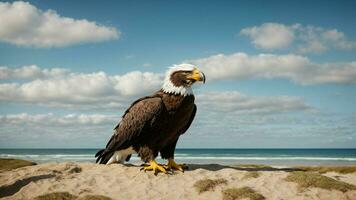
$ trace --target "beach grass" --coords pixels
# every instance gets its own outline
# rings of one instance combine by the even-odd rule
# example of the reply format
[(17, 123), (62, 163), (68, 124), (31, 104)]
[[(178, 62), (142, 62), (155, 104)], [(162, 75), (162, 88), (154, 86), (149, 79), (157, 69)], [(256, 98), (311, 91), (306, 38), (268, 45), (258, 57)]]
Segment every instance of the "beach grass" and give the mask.
[(306, 171), (308, 171), (321, 173), (334, 172), (344, 174), (352, 173), (356, 173), (356, 166), (298, 166), (300, 167), (295, 167)]
[(223, 200), (238, 200), (242, 199), (259, 200), (264, 200), (265, 198), (265, 197), (249, 187), (243, 187), (241, 188), (230, 188), (223, 190)]
[(243, 179), (246, 179), (257, 178), (262, 174), (260, 172), (254, 171), (250, 171), (252, 172), (247, 172), (243, 177)]
[(198, 193), (200, 193), (213, 190), (217, 185), (226, 184), (227, 184), (227, 180), (225, 179), (220, 178), (218, 179), (204, 179), (197, 181), (194, 185), (194, 186)]
[(101, 195), (88, 195), (81, 197), (78, 198), (78, 196), (70, 194), (69, 192), (52, 192), (54, 193), (49, 193), (35, 197), (34, 200), (112, 200), (111, 198)]
[(100, 195), (87, 195), (78, 199), (76, 200), (112, 200), (112, 199), (106, 196)]
[(248, 168), (259, 169), (268, 168), (272, 168), (271, 166), (262, 164), (239, 164), (237, 165), (232, 165), (232, 167)]
[(16, 159), (4, 158), (0, 158), (0, 171), (6, 171), (18, 168), (27, 166), (36, 165), (36, 163), (29, 161)]
[(34, 200), (74, 200), (78, 198), (77, 196), (73, 195), (68, 192), (52, 192), (54, 193), (49, 193), (35, 197)]
[(321, 175), (317, 173), (307, 172), (303, 172), (297, 171), (299, 172), (291, 172), (285, 179), (286, 181), (293, 182), (297, 183), (298, 187), (302, 190), (306, 188), (313, 187), (320, 188), (328, 190), (338, 190), (344, 192), (346, 192), (350, 190), (356, 190), (356, 186), (337, 180)]

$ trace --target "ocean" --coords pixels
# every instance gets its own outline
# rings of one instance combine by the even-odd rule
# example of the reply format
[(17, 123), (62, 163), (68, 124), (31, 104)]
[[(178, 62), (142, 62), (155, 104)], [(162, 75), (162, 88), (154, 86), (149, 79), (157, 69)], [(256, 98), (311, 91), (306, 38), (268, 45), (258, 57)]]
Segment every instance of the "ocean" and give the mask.
[[(284, 166), (299, 165), (356, 165), (356, 149), (176, 149), (175, 160), (180, 163), (211, 164), (264, 164)], [(84, 162), (95, 162), (94, 156), (98, 149), (0, 149), (0, 158), (15, 158), (29, 160), (39, 163), (54, 162), (65, 162), (69, 161)], [(140, 164), (141, 162), (137, 155), (133, 155), (129, 162), (135, 164)], [(156, 159), (160, 162), (166, 162), (160, 159)]]

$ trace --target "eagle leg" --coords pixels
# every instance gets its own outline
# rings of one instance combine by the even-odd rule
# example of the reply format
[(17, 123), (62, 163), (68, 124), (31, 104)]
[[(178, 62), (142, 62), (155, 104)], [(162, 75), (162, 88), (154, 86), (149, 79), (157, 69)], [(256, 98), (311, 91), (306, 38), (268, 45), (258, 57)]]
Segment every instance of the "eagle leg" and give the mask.
[(168, 170), (173, 169), (178, 170), (182, 172), (184, 172), (185, 169), (188, 169), (188, 166), (184, 164), (177, 164), (174, 160), (173, 158), (169, 158), (168, 161), (166, 168)]
[(148, 171), (153, 170), (155, 175), (156, 175), (160, 172), (162, 172), (166, 174), (167, 174), (167, 172), (165, 168), (161, 165), (159, 164), (154, 160), (153, 160), (149, 162), (150, 164), (151, 165), (142, 168), (141, 170), (143, 169), (144, 171)]

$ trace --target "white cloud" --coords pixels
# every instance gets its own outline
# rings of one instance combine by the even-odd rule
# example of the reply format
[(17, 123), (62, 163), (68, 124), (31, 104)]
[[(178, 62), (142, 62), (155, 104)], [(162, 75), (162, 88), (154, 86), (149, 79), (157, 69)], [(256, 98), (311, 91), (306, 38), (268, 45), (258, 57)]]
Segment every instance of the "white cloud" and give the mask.
[(4, 66), (0, 66), (0, 80), (17, 79), (39, 79), (55, 77), (61, 77), (67, 75), (69, 72), (69, 70), (61, 68), (44, 69), (40, 69), (38, 66), (34, 65), (28, 65), (30, 66), (25, 66), (18, 68), (11, 68)]
[(112, 78), (115, 84), (114, 88), (121, 94), (127, 96), (132, 96), (146, 93), (147, 92), (156, 90), (160, 89), (163, 79), (163, 75), (150, 72), (146, 72), (134, 71), (128, 73), (121, 76), (113, 76)]
[(299, 97), (281, 96), (250, 96), (234, 91), (226, 92), (212, 92), (201, 94), (197, 96), (197, 100), (200, 110), (221, 113), (227, 113), (235, 115), (233, 116), (244, 114), (274, 114), (291, 112), (306, 111), (317, 111), (315, 109), (305, 103), (303, 99)]
[[(56, 107), (72, 109), (109, 109), (126, 108), (131, 101), (140, 96), (152, 94), (155, 91), (159, 90), (163, 79), (163, 74), (148, 72), (135, 71), (120, 75), (108, 75), (104, 72), (84, 73), (75, 73), (62, 68), (50, 69), (42, 69), (36, 66), (27, 66), (18, 68), (0, 67), (0, 79), (6, 80), (21, 79), (20, 82), (14, 81), (4, 82), (0, 83), (0, 102), (34, 104), (49, 107)], [(285, 78), (304, 85), (313, 84), (340, 83), (340, 84), (351, 83), (356, 83), (356, 62), (344, 63), (327, 63), (321, 64), (313, 63), (306, 57), (291, 54), (285, 55), (281, 55), (263, 54), (251, 56), (244, 53), (234, 53), (236, 54), (226, 55), (221, 54), (191, 61), (199, 67), (206, 74), (208, 81), (228, 79), (238, 80), (259, 78), (260, 79)]]
[(39, 9), (27, 2), (17, 1), (12, 3), (4, 2), (0, 2), (0, 41), (2, 41), (22, 46), (29, 46), (41, 48), (60, 47), (89, 42), (98, 42), (120, 38), (120, 32), (113, 27), (99, 25), (95, 22), (84, 19), (75, 19), (61, 16), (52, 10), (43, 11)]
[(80, 148), (78, 147), (88, 148), (104, 146), (111, 135), (114, 127), (120, 119), (120, 116), (116, 115), (88, 114), (68, 114), (62, 115), (49, 113), (45, 114), (35, 114), (22, 113), (18, 114), (14, 114), (0, 115), (0, 136), (3, 140), (0, 140), (0, 145), (3, 149), (7, 147), (14, 148), (31, 148), (35, 147), (44, 148), (61, 148), (65, 147)]
[(339, 31), (336, 29), (325, 29), (320, 27), (310, 26), (300, 26), (297, 30), (298, 32), (300, 43), (297, 47), (297, 51), (301, 53), (321, 53), (331, 49), (351, 50), (356, 48), (356, 42), (348, 40), (344, 33)]
[[(313, 113), (316, 109), (306, 104), (302, 98), (290, 96), (251, 96), (235, 91), (225, 91), (221, 92), (216, 91), (214, 92), (210, 92), (199, 94), (197, 95), (196, 99), (200, 112), (208, 112), (220, 114), (224, 113), (224, 114), (228, 113), (232, 116), (241, 116), (241, 114), (254, 114), (258, 115), (273, 114), (278, 114), (303, 111), (304, 112), (309, 112)], [(32, 115), (27, 113), (16, 114), (0, 115), (0, 123), (7, 124), (39, 124), (51, 126), (54, 125), (83, 124), (103, 124), (114, 120), (118, 120), (120, 116), (114, 115), (92, 114), (78, 114), (56, 115), (51, 113), (45, 114), (36, 114)]]
[(69, 114), (61, 116), (50, 113), (46, 114), (37, 114), (33, 115), (26, 113), (19, 113), (21, 114), (16, 114), (0, 115), (0, 124), (6, 125), (30, 125), (55, 126), (81, 125), (95, 125), (112, 124), (119, 120), (121, 117), (113, 115), (89, 114)]
[(293, 27), (286, 26), (282, 24), (274, 23), (265, 23), (260, 26), (257, 26), (245, 28), (241, 30), (240, 34), (243, 35), (250, 37), (254, 45), (259, 48), (270, 49), (277, 49), (284, 48), (288, 46), (293, 42), (294, 38), (294, 34)]
[[(335, 49), (350, 50), (356, 48), (356, 42), (348, 40), (344, 33), (336, 29), (326, 29), (321, 27), (313, 26), (304, 26), (300, 24), (286, 25), (278, 23), (265, 23), (259, 26), (248, 27), (241, 30), (240, 33), (242, 35), (248, 36), (256, 47), (266, 49), (281, 49), (291, 47), (296, 51), (300, 53), (320, 53), (326, 51), (330, 49)], [(296, 44), (293, 47), (292, 44)]]
[(303, 85), (334, 83), (339, 84), (356, 83), (356, 62), (338, 63), (326, 63), (320, 64), (311, 62), (307, 57), (292, 54), (282, 55), (265, 54), (253, 55), (251, 56), (244, 53), (236, 53), (229, 55), (219, 54), (205, 58), (189, 61), (200, 67), (206, 74), (208, 80), (234, 79), (237, 80), (259, 78), (269, 79), (276, 78), (283, 78), (288, 79)]
[[(92, 107), (103, 108), (115, 108), (120, 107), (132, 98), (145, 94), (147, 95), (159, 89), (163, 79), (162, 75), (149, 72), (134, 71), (121, 75), (110, 76), (103, 72), (98, 72), (86, 74), (82, 73), (70, 73), (62, 69), (57, 69), (57, 71), (65, 71), (67, 76), (63, 76), (62, 73), (50, 73), (54, 70), (44, 69), (42, 70), (38, 69), (36, 74), (29, 77), (42, 77), (46, 75), (44, 79), (37, 79), (21, 83), (4, 83), (0, 84), (0, 101), (27, 103), (43, 105), (53, 107), (78, 108), (82, 107), (94, 108)], [(16, 77), (24, 77), (24, 74), (27, 74), (27, 70), (22, 70), (23, 68), (11, 70), (11, 72), (17, 71)], [(9, 75), (3, 77), (14, 77)]]

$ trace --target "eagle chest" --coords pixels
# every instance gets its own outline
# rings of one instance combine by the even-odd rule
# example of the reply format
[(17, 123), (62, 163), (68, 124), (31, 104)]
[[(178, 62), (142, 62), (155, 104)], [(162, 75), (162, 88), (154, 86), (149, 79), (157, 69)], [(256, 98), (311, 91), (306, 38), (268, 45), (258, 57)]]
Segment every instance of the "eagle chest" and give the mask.
[(167, 110), (169, 114), (169, 119), (168, 128), (168, 134), (175, 137), (181, 133), (180, 131), (186, 126), (189, 121), (190, 118), (194, 107), (194, 96), (172, 96), (171, 98), (167, 99), (167, 102), (165, 102)]

